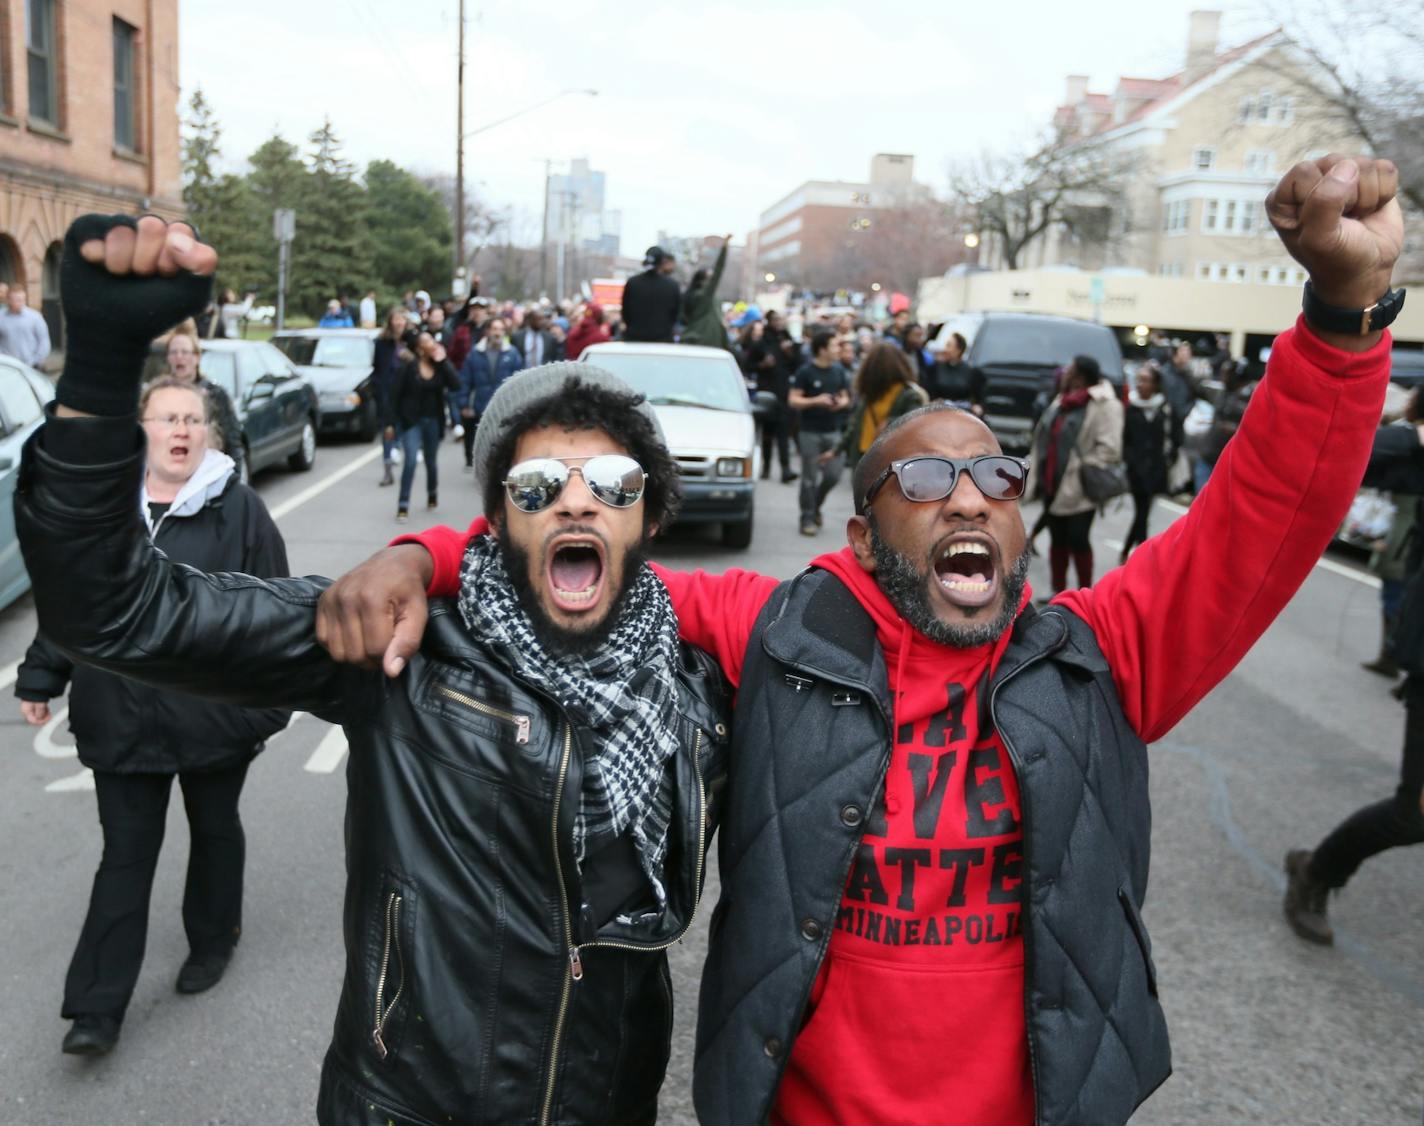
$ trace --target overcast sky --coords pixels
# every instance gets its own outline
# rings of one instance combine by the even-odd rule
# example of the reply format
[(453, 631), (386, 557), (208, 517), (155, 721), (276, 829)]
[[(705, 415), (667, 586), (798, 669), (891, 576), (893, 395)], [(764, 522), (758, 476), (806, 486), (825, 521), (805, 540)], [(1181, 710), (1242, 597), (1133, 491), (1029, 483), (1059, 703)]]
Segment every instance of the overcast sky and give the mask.
[[(474, 129), (565, 89), (595, 88), (598, 97), (573, 95), (467, 141), (466, 176), (481, 200), (513, 211), (519, 236), (537, 243), (545, 159), (587, 158), (607, 175), (607, 206), (623, 212), (623, 253), (638, 256), (661, 229), (684, 236), (733, 232), (739, 241), (756, 226), (759, 213), (807, 179), (863, 180), (875, 151), (914, 154), (917, 179), (941, 188), (953, 158), (1022, 141), (1046, 124), (1069, 72), (1090, 74), (1094, 90), (1110, 91), (1119, 74), (1159, 77), (1181, 67), (1191, 0), (1134, 0), (854, 3), (703, 0), (693, 3), (524, 3), (467, 1), (466, 129)], [(455, 170), (457, 0), (327, 0), (246, 0), (238, 5), (183, 0), (180, 69), (185, 99), (200, 84), (221, 121), (225, 157), (235, 166), (275, 129), (299, 144), (329, 115), (353, 162), (386, 157), (419, 172)], [(1222, 44), (1233, 45), (1263, 30), (1261, 23), (1239, 7), (1225, 10)]]

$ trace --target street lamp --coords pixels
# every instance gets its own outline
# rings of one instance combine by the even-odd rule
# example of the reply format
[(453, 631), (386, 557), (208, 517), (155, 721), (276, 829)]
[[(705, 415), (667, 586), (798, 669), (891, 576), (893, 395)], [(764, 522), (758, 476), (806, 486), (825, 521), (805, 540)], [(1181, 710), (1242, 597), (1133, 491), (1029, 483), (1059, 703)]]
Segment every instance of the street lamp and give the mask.
[(769, 284), (776, 282), (776, 275), (771, 272), (767, 272), (764, 276), (764, 281)]
[(980, 243), (980, 239), (977, 233), (971, 232), (965, 235), (963, 241), (966, 248), (973, 249), (977, 248)]
[(877, 293), (881, 291), (882, 288), (880, 283), (874, 282), (870, 287), (872, 291)]

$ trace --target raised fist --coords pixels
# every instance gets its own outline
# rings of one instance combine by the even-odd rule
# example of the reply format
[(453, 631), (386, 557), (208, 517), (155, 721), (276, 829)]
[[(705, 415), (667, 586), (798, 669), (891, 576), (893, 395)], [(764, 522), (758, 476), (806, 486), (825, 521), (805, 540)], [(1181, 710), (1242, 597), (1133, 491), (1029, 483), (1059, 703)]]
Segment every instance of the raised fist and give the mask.
[(133, 217), (88, 214), (76, 219), (66, 234), (60, 272), (60, 296), (66, 320), (66, 351), (64, 371), (57, 389), (58, 402), (78, 412), (106, 415), (132, 414), (136, 406), (137, 386), (152, 339), (205, 308), (210, 300), (217, 253), (200, 241), (187, 223), (169, 223), (155, 216)]
[(1286, 173), (1266, 199), (1266, 212), (1290, 254), (1307, 270), (1316, 293), (1324, 302), (1352, 310), (1373, 304), (1390, 289), (1392, 271), (1403, 244), (1403, 218), (1397, 199), (1398, 171), (1390, 160), (1331, 154), (1316, 160), (1300, 162)]

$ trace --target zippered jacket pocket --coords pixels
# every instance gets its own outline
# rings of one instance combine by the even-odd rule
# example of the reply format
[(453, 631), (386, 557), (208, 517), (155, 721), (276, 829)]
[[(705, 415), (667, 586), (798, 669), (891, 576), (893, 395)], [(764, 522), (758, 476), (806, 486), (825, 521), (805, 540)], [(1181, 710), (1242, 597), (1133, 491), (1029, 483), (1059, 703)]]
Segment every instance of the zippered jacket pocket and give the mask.
[(367, 967), (371, 978), (365, 1017), (368, 1024), (367, 1043), (378, 1061), (390, 1063), (399, 1051), (414, 990), (412, 974), (417, 903), (415, 888), (410, 882), (387, 873), (380, 882), (381, 892), (374, 904), (376, 911), (369, 930)]

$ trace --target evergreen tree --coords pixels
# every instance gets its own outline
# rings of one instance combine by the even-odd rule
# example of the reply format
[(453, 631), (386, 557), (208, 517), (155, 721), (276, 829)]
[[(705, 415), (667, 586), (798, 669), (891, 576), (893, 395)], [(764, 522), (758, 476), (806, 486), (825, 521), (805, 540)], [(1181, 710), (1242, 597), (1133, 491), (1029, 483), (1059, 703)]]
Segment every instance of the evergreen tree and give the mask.
[[(273, 230), (274, 211), (281, 208), (296, 209), (296, 238), (293, 244), (293, 258), (304, 234), (304, 217), (301, 210), (308, 175), (297, 148), (279, 134), (275, 133), (249, 156), (250, 171), (245, 179), (250, 201), (251, 238), (257, 255), (272, 281), (270, 291), (275, 299), (278, 270), (278, 246)], [(289, 269), (289, 307), (296, 272), (293, 264)]]
[(372, 274), (365, 188), (355, 179), (353, 166), (341, 154), (341, 146), (329, 119), (310, 137), (309, 170), (303, 183), (297, 217), (297, 236), (293, 246), (293, 277), (290, 291), (293, 305), (318, 316), (330, 298), (342, 295), (354, 296), (370, 284)]
[(267, 288), (272, 280), (272, 271), (264, 271), (252, 233), (252, 200), (244, 178), (233, 174), (219, 174), (216, 167), (221, 157), (221, 128), (200, 87), (191, 97), (183, 142), (184, 199), (190, 221), (204, 239), (219, 251), (218, 288), (230, 287), (239, 292), (252, 288)]
[(389, 160), (375, 160), (368, 165), (365, 178), (371, 263), (377, 283), (384, 293), (396, 295), (410, 289), (444, 290), (451, 268), (453, 238), (450, 212), (435, 190)]

